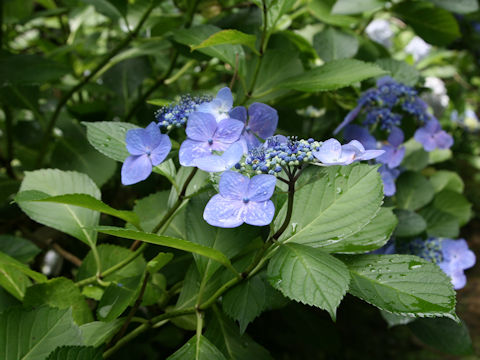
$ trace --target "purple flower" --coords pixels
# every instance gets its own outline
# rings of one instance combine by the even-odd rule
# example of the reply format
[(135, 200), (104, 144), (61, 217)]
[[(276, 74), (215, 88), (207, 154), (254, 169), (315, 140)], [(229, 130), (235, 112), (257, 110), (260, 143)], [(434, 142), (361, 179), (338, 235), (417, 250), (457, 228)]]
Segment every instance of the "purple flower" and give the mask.
[(390, 134), (388, 138), (388, 144), (383, 146), (382, 149), (386, 152), (378, 158), (378, 162), (385, 164), (390, 168), (394, 168), (400, 165), (404, 157), (405, 153), (405, 147), (400, 147), (404, 140), (404, 135), (402, 130), (397, 127), (393, 127)]
[(375, 138), (370, 134), (368, 129), (358, 125), (352, 124), (345, 127), (343, 134), (345, 141), (349, 141), (356, 140), (360, 142), (364, 147), (364, 148), (369, 150), (373, 150), (377, 149), (377, 142)]
[(236, 107), (230, 111), (230, 118), (237, 119), (246, 124), (242, 136), (242, 141), (245, 146), (245, 152), (254, 148), (258, 147), (261, 143), (258, 137), (265, 139), (273, 136), (278, 124), (278, 115), (276, 110), (266, 104), (258, 103), (253, 103), (248, 110), (248, 122), (247, 119), (247, 110), (243, 107)]
[(209, 172), (222, 172), (228, 170), (238, 163), (241, 159), (244, 153), (242, 144), (239, 141), (233, 144), (221, 155), (212, 154), (195, 160), (195, 164), (198, 168), (204, 171)]
[(228, 228), (237, 227), (244, 223), (257, 226), (262, 226), (270, 224), (273, 218), (275, 211), (273, 203), (270, 199), (275, 189), (276, 177), (272, 175), (261, 174), (255, 176), (251, 179), (241, 174), (231, 171), (227, 171), (222, 174), (219, 184), (219, 194), (213, 196), (207, 204), (204, 211), (204, 219), (211, 225), (219, 227)]
[(392, 169), (385, 165), (382, 165), (378, 170), (381, 176), (383, 182), (384, 190), (384, 195), (387, 196), (393, 196), (396, 192), (396, 188), (395, 181), (398, 176), (399, 176), (400, 172), (398, 169)]
[(378, 157), (385, 152), (382, 150), (366, 150), (360, 142), (356, 140), (353, 140), (347, 144), (342, 146), (336, 139), (329, 139), (323, 143), (318, 151), (311, 152), (313, 155), (325, 165), (348, 165), (358, 160), (369, 160)]
[(437, 265), (449, 276), (455, 289), (462, 289), (466, 284), (466, 277), (463, 270), (470, 268), (475, 264), (476, 260), (475, 254), (470, 250), (469, 250), (467, 242), (463, 239), (456, 240), (448, 239), (442, 239), (442, 247), (443, 261)]
[(435, 119), (429, 119), (425, 125), (417, 130), (414, 135), (415, 140), (423, 145), (424, 149), (428, 152), (432, 151), (437, 148), (442, 149), (446, 149), (450, 148), (453, 144), (453, 138), (449, 134), (442, 130), (439, 122)]
[(227, 86), (218, 91), (217, 95), (213, 100), (209, 102), (205, 102), (201, 104), (197, 107), (196, 111), (206, 113), (213, 115), (216, 121), (219, 122), (225, 119), (229, 119), (229, 112), (233, 105), (233, 97), (231, 91)]
[(186, 133), (188, 138), (182, 144), (179, 153), (179, 161), (182, 166), (196, 166), (197, 159), (211, 155), (213, 151), (225, 151), (232, 144), (238, 140), (240, 136), (244, 126), (242, 122), (234, 119), (227, 118), (217, 123), (214, 116), (207, 113), (195, 112), (191, 114), (187, 123)]
[(168, 136), (161, 133), (157, 125), (153, 122), (144, 129), (129, 129), (126, 135), (126, 148), (131, 155), (124, 161), (121, 172), (121, 180), (123, 185), (130, 185), (146, 179), (152, 171), (152, 167), (159, 165), (167, 156), (171, 149), (171, 142)]

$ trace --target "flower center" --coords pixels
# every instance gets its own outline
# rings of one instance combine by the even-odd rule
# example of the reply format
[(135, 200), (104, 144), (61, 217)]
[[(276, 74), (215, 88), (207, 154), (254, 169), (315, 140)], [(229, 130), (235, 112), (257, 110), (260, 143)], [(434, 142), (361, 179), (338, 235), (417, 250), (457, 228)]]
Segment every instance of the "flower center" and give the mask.
[(213, 144), (213, 139), (208, 139), (208, 144), (211, 145)]
[(244, 199), (243, 197), (243, 203), (247, 204), (250, 200), (250, 199), (245, 197)]
[(245, 132), (250, 132), (251, 130), (252, 129), (248, 126), (246, 126), (245, 130), (247, 131)]

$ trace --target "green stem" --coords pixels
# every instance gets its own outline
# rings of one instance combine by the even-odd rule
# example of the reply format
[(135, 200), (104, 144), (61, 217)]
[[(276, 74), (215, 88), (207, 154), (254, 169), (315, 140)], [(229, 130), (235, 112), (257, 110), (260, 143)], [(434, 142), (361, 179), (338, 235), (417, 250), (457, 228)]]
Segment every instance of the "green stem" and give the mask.
[(94, 244), (91, 248), (92, 253), (95, 261), (97, 271), (96, 272), (96, 276), (97, 278), (101, 278), (101, 260), (96, 246)]
[(15, 180), (17, 177), (15, 173), (11, 164), (14, 156), (13, 151), (14, 153), (13, 144), (13, 117), (11, 109), (6, 103), (3, 108), (5, 116), (6, 143), (6, 151), (5, 164), (6, 171), (9, 177)]
[(196, 312), (197, 325), (196, 330), (196, 359), (199, 359), (200, 351), (200, 342), (202, 334), (203, 324), (203, 312), (202, 312), (198, 310)]
[(61, 111), (71, 97), (94, 77), (108, 62), (131, 42), (138, 34), (141, 28), (156, 5), (157, 3), (153, 2), (145, 12), (134, 30), (127, 35), (95, 68), (75, 86), (71, 89), (60, 99), (48, 124), (43, 137), (37, 159), (37, 167), (41, 167), (45, 157), (52, 133)]

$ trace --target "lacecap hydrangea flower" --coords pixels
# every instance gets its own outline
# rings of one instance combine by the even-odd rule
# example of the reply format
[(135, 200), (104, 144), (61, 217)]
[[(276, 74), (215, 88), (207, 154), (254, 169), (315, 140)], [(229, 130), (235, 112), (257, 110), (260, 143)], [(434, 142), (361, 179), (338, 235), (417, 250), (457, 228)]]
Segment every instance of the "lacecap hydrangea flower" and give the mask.
[(156, 111), (155, 116), (156, 120), (158, 124), (161, 129), (171, 130), (173, 128), (185, 127), (187, 121), (190, 114), (197, 110), (199, 105), (206, 102), (211, 101), (211, 97), (207, 96), (197, 96), (193, 97), (188, 95), (183, 95), (178, 102), (167, 106), (165, 106)]
[(213, 115), (216, 121), (219, 122), (225, 119), (230, 118), (229, 113), (232, 108), (233, 104), (233, 96), (230, 89), (226, 87), (219, 90), (215, 98), (209, 102), (205, 102), (199, 105), (196, 109), (196, 111)]
[(262, 226), (270, 224), (273, 218), (275, 211), (273, 203), (270, 199), (275, 189), (276, 177), (269, 175), (257, 175), (251, 178), (236, 172), (230, 171), (226, 171), (221, 176), (219, 184), (219, 194), (213, 196), (206, 205), (204, 212), (204, 219), (211, 225), (226, 228), (230, 228), (239, 226), (244, 223), (257, 226)]
[(161, 133), (158, 125), (153, 122), (144, 129), (130, 129), (126, 134), (126, 146), (128, 151), (131, 155), (123, 162), (121, 173), (121, 180), (123, 185), (130, 185), (146, 179), (151, 173), (153, 167), (158, 165), (164, 161), (171, 149), (171, 142), (168, 136)]

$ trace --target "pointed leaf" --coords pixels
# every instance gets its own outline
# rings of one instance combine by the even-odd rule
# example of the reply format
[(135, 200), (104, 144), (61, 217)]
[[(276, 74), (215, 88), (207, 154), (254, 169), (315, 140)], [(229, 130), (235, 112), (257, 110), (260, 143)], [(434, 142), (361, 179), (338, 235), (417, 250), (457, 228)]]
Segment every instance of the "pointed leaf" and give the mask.
[(182, 347), (169, 357), (166, 359), (171, 360), (227, 360), (223, 355), (208, 339), (201, 335), (200, 339), (197, 342), (197, 336), (195, 335), (185, 344)]
[(238, 44), (247, 46), (255, 52), (258, 52), (255, 46), (256, 40), (256, 36), (254, 35), (246, 34), (240, 31), (228, 29), (229, 30), (222, 30), (218, 32), (213, 34), (203, 41), (197, 45), (191, 45), (191, 51), (212, 46), (229, 44), (232, 45)]
[(66, 346), (62, 347), (58, 347), (55, 351), (50, 354), (46, 360), (102, 360), (103, 358), (101, 350), (93, 347), (79, 346)]
[(125, 319), (124, 318), (120, 318), (110, 322), (106, 322), (96, 321), (81, 325), (80, 328), (84, 342), (85, 346), (90, 346), (97, 347), (109, 341), (120, 329)]

